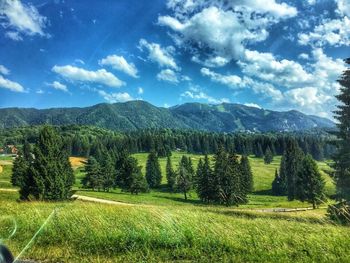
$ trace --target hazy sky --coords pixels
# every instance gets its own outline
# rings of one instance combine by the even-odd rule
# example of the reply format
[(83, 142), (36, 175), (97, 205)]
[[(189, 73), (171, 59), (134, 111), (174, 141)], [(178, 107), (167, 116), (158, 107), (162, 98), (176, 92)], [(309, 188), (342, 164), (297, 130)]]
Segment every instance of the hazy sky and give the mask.
[(336, 103), (334, 96), (339, 88), (336, 80), (345, 68), (342, 59), (350, 56), (350, 0), (311, 0), (289, 1), (267, 0), (147, 0), (56, 0), (38, 1), (0, 0), (0, 107), (31, 107), (42, 108), (64, 106), (86, 106), (104, 102), (120, 102), (137, 99), (146, 100), (156, 105), (166, 107), (192, 101), (210, 103), (231, 102), (278, 110), (296, 109), (306, 113), (330, 117)]

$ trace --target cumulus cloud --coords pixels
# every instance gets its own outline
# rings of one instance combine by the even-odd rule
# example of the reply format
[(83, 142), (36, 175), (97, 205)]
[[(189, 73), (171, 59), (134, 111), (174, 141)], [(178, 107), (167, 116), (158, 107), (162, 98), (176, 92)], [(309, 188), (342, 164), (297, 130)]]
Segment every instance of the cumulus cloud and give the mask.
[(95, 71), (89, 71), (84, 69), (69, 65), (63, 66), (59, 66), (55, 65), (52, 69), (52, 71), (60, 75), (66, 79), (72, 81), (88, 82), (91, 83), (102, 84), (111, 87), (117, 87), (124, 86), (126, 82), (124, 82), (119, 79), (114, 75), (104, 69), (102, 69)]
[(204, 92), (198, 87), (190, 87), (190, 89), (184, 92), (180, 95), (182, 98), (186, 98), (198, 100), (204, 100), (210, 103), (217, 104), (224, 103), (228, 103), (230, 102), (228, 98), (223, 98), (217, 99), (211, 96), (210, 96)]
[(112, 55), (110, 55), (106, 57), (99, 61), (99, 64), (103, 66), (107, 65), (112, 67), (113, 69), (121, 71), (135, 78), (138, 78), (138, 71), (136, 67), (133, 63), (128, 63), (124, 57), (122, 56)]
[(7, 75), (11, 72), (5, 67), (6, 66), (1, 65), (0, 66), (0, 74)]
[(150, 43), (145, 40), (146, 39), (141, 39), (139, 42), (139, 47), (142, 51), (146, 50), (148, 53), (148, 58), (152, 61), (157, 63), (161, 67), (167, 67), (176, 70), (180, 70), (179, 66), (176, 63), (174, 57), (173, 59), (173, 54), (175, 50), (174, 47), (170, 46), (165, 48), (162, 48), (159, 44), (155, 43)]
[(25, 92), (23, 86), (16, 82), (6, 79), (1, 75), (0, 76), (0, 88), (2, 88), (10, 90), (16, 92)]
[(170, 69), (164, 69), (166, 70), (161, 70), (157, 75), (157, 79), (160, 81), (166, 81), (172, 83), (179, 83), (179, 79), (177, 73)]
[(259, 108), (257, 109), (262, 109), (262, 107), (255, 103), (245, 103), (244, 105), (248, 107)]
[(17, 41), (22, 39), (19, 33), (26, 35), (34, 36), (32, 35), (46, 36), (44, 29), (46, 25), (47, 21), (46, 17), (40, 15), (37, 9), (31, 4), (24, 4), (19, 0), (2, 0), (0, 3), (0, 20), (4, 28), (11, 30), (11, 31), (6, 33), (6, 36)]
[(68, 90), (67, 86), (57, 81), (55, 81), (51, 83), (47, 83), (47, 86), (51, 87), (57, 90), (63, 91), (64, 92), (68, 92)]
[(201, 0), (197, 1), (187, 0), (168, 0), (168, 7), (174, 11), (173, 16), (160, 16), (158, 19), (158, 25), (166, 26), (175, 32), (174, 38), (176, 43), (187, 48), (189, 45), (193, 51), (199, 53), (207, 53), (208, 58), (199, 60), (198, 56), (194, 56), (195, 61), (202, 62), (206, 66), (223, 66), (231, 60), (241, 58), (245, 49), (246, 43), (255, 43), (265, 40), (268, 36), (267, 28), (280, 20), (292, 17), (297, 15), (297, 11), (294, 7), (290, 6), (285, 3), (278, 3), (274, 0), (260, 1), (247, 0), (241, 1), (205, 1)]
[(118, 93), (108, 93), (102, 90), (98, 90), (98, 94), (104, 98), (104, 99), (110, 103), (123, 102), (134, 100), (134, 99), (131, 95), (126, 92)]

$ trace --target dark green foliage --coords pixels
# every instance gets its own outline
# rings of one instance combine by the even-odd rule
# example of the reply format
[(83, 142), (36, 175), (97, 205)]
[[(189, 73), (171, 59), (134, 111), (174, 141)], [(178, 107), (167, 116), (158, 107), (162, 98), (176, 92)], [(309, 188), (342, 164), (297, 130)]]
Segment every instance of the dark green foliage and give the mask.
[(108, 192), (114, 185), (114, 180), (116, 172), (112, 158), (108, 153), (105, 154), (105, 158), (102, 162), (101, 166), (101, 170), (103, 181), (103, 190)]
[(287, 144), (286, 151), (284, 155), (283, 174), (286, 178), (286, 184), (288, 200), (293, 200), (295, 199), (296, 191), (296, 183), (297, 175), (301, 165), (303, 157), (303, 153), (294, 140), (290, 140)]
[(160, 186), (162, 180), (162, 176), (157, 154), (153, 151), (148, 155), (148, 157), (146, 165), (146, 179), (148, 184), (151, 188), (155, 188)]
[(217, 198), (217, 191), (218, 193), (217, 187), (213, 173), (208, 156), (206, 155), (204, 159), (204, 161), (200, 159), (197, 167), (196, 178), (196, 190), (199, 198), (204, 202), (208, 203), (210, 202), (214, 202)]
[(280, 196), (285, 195), (285, 187), (284, 182), (278, 173), (277, 168), (275, 171), (275, 178), (272, 184), (272, 194), (276, 196)]
[(172, 164), (170, 156), (167, 157), (166, 170), (166, 175), (168, 186), (171, 190), (175, 190), (176, 186), (176, 176), (177, 176), (175, 171), (174, 170), (172, 166)]
[(181, 160), (180, 160), (177, 172), (177, 181), (176, 185), (178, 190), (181, 191), (184, 195), (185, 200), (187, 200), (187, 193), (192, 189), (193, 185), (193, 168), (190, 159), (185, 156), (182, 156)]
[(261, 144), (259, 142), (256, 147), (255, 154), (256, 157), (258, 158), (262, 158), (264, 155)]
[(53, 127), (45, 126), (41, 131), (37, 142), (34, 148), (34, 160), (30, 163), (29, 170), (20, 190), (20, 195), (21, 199), (54, 200), (62, 200), (70, 198), (72, 193), (71, 189), (74, 182), (74, 178), (73, 171), (70, 165), (68, 157), (63, 150), (62, 140)]
[(16, 158), (13, 163), (12, 173), (11, 182), (13, 186), (22, 187), (28, 172), (29, 164), (25, 159), (23, 155), (21, 154), (19, 154)]
[[(337, 193), (337, 199), (340, 201), (350, 201), (350, 69), (348, 68), (343, 74), (338, 82), (341, 86), (340, 93), (337, 98), (340, 103), (337, 110), (335, 118), (340, 122), (337, 125), (339, 130), (336, 134), (339, 140), (337, 142), (338, 149), (337, 153), (334, 158), (335, 164), (334, 166), (335, 170), (335, 178)], [(350, 59), (347, 59), (347, 62), (350, 66)]]
[(84, 187), (89, 188), (100, 191), (104, 189), (104, 180), (100, 163), (93, 157), (90, 157), (87, 162), (85, 168), (86, 176), (83, 178), (82, 183)]
[[(278, 180), (278, 189), (276, 189), (276, 195), (287, 195), (287, 180), (286, 161), (286, 153), (284, 153), (281, 159), (280, 167), (279, 171)], [(276, 172), (277, 174), (277, 171)], [(277, 184), (277, 181), (276, 182)]]
[(273, 159), (273, 154), (271, 150), (270, 151), (270, 147), (267, 147), (264, 155), (264, 162), (265, 164), (269, 164), (272, 163)]
[(324, 179), (322, 177), (317, 166), (317, 164), (310, 155), (306, 155), (302, 161), (297, 175), (296, 184), (296, 193), (295, 198), (302, 201), (302, 202), (306, 201), (312, 204), (314, 209), (325, 199), (324, 189), (325, 185)]
[(244, 155), (243, 155), (240, 162), (241, 176), (241, 178), (242, 190), (245, 194), (250, 193), (253, 191), (254, 182), (253, 181), (253, 175), (248, 157)]
[(133, 161), (133, 167), (131, 175), (131, 182), (130, 187), (126, 190), (134, 194), (135, 194), (147, 192), (149, 191), (149, 187), (145, 178), (142, 174), (140, 166), (137, 166), (137, 161), (135, 164)]

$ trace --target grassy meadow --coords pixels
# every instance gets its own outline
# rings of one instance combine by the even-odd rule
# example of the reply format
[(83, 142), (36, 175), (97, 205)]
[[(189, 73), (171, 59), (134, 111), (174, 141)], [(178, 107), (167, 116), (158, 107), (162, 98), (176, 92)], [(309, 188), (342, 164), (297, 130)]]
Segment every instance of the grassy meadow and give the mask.
[[(87, 191), (80, 188), (80, 180), (83, 176), (82, 158), (70, 158), (77, 178), (75, 189), (78, 194), (123, 202), (130, 205), (109, 205), (79, 201), (61, 202), (18, 202), (17, 192), (0, 190), (0, 238), (17, 256), (28, 243), (50, 214), (50, 219), (28, 249), (23, 254), (22, 259), (33, 259), (46, 262), (165, 262), (173, 261), (190, 262), (350, 262), (350, 228), (334, 224), (327, 219), (325, 209), (281, 213), (261, 212), (258, 208), (281, 207), (309, 207), (309, 204), (296, 201), (289, 203), (285, 197), (275, 197), (270, 195), (271, 183), (274, 177), (274, 173), (281, 159), (277, 156), (272, 164), (265, 165), (261, 159), (250, 157), (253, 172), (255, 192), (249, 196), (249, 203), (239, 207), (210, 206), (199, 203), (196, 195), (193, 191), (189, 200), (185, 202), (182, 195), (177, 193), (169, 193), (162, 189), (145, 194), (133, 195), (116, 190), (109, 193)], [(11, 174), (11, 162), (1, 162), (3, 170), (0, 174), (0, 182), (8, 182)], [(327, 194), (335, 193), (330, 178), (324, 173), (327, 184)], [(135, 154), (141, 166), (145, 166), (147, 154)], [(173, 166), (178, 163), (183, 153), (173, 153)], [(198, 162), (200, 155), (191, 155), (195, 167)], [(159, 160), (165, 176), (165, 157)], [(319, 163), (321, 169), (328, 169), (325, 163)], [(16, 226), (16, 232), (7, 240), (7, 238)], [(5, 183), (0, 188), (11, 187)]]

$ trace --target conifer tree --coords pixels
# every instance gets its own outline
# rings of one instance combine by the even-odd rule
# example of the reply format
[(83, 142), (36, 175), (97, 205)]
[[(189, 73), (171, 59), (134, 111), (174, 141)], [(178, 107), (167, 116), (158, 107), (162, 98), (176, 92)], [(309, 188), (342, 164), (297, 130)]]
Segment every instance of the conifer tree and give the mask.
[(286, 178), (287, 179), (286, 184), (287, 182), (287, 192), (288, 200), (293, 200), (295, 199), (296, 191), (296, 182), (297, 174), (301, 164), (301, 162), (303, 158), (303, 154), (301, 150), (298, 146), (295, 140), (290, 140), (287, 142), (287, 146), (284, 158), (285, 158), (285, 162), (284, 166)]
[(161, 171), (159, 163), (157, 154), (153, 151), (152, 150), (148, 157), (146, 165), (146, 179), (148, 184), (151, 188), (155, 188), (160, 186), (162, 178)]
[(86, 175), (85, 176), (82, 180), (82, 183), (85, 188), (90, 188), (96, 190), (101, 190), (103, 187), (103, 178), (101, 166), (95, 158), (91, 156), (88, 160), (85, 167), (85, 171)]
[(258, 142), (256, 150), (255, 155), (257, 158), (262, 158), (264, 155), (261, 144), (259, 143)]
[(306, 201), (311, 203), (314, 209), (323, 201), (325, 196), (324, 193), (325, 182), (320, 173), (317, 164), (313, 159), (311, 155), (306, 155), (303, 159), (297, 175), (296, 184), (296, 199), (301, 200), (302, 202)]
[(15, 159), (13, 163), (12, 174), (11, 178), (11, 182), (13, 186), (21, 187), (23, 184), (28, 172), (29, 164), (21, 153), (19, 153), (17, 157)]
[(148, 192), (149, 188), (146, 180), (141, 171), (141, 167), (137, 165), (137, 162), (132, 162), (133, 166), (131, 174), (131, 181), (128, 191), (132, 193), (130, 194), (134, 194), (138, 195), (139, 193)]
[(204, 160), (204, 162), (201, 158), (198, 164), (196, 176), (197, 180), (197, 186), (196, 190), (199, 197), (202, 201), (207, 203), (215, 201), (219, 190), (218, 191), (218, 186), (215, 181), (215, 179), (210, 163), (209, 159), (207, 155), (205, 155)]
[[(286, 153), (284, 152), (283, 156), (282, 154), (280, 165), (278, 177), (278, 195), (287, 195), (287, 179), (286, 164), (285, 159)], [(277, 171), (276, 172), (277, 174)]]
[(265, 152), (264, 159), (264, 163), (266, 164), (270, 164), (273, 160), (273, 155), (271, 149), (270, 151), (270, 147), (267, 147)]
[(105, 153), (105, 158), (102, 162), (101, 166), (101, 170), (103, 183), (103, 189), (108, 192), (114, 185), (115, 169), (112, 160), (111, 156), (106, 152)]
[(243, 155), (240, 162), (241, 175), (241, 179), (242, 189), (245, 194), (250, 193), (253, 191), (253, 175), (248, 157), (244, 155)]
[(188, 160), (186, 156), (182, 156), (181, 160), (180, 160), (177, 172), (177, 187), (184, 195), (185, 200), (187, 200), (187, 193), (192, 189), (193, 183), (193, 178), (191, 172), (191, 171), (189, 168), (189, 164)]
[(274, 180), (272, 184), (272, 194), (276, 196), (281, 196), (285, 194), (285, 189), (283, 181), (278, 173), (277, 168), (275, 171), (275, 176)]
[(171, 190), (175, 190), (176, 182), (176, 173), (173, 168), (170, 156), (167, 157), (166, 169), (166, 173), (167, 181), (168, 185)]
[[(337, 194), (337, 200), (342, 201), (350, 202), (350, 135), (350, 68), (347, 68), (338, 81), (341, 86), (340, 90), (340, 94), (336, 96), (340, 104), (335, 112), (336, 114), (335, 118), (340, 122), (337, 124), (338, 130), (336, 134), (339, 140), (338, 143), (338, 149), (334, 159), (335, 163), (334, 167), (335, 169), (335, 179)], [(350, 57), (346, 61), (347, 64), (350, 65)]]
[(23, 185), (21, 188), (20, 193), (21, 199), (32, 199), (32, 198), (40, 200), (62, 200), (70, 198), (72, 193), (71, 189), (74, 182), (74, 175), (68, 157), (63, 149), (62, 140), (57, 132), (53, 127), (45, 126), (40, 132), (38, 141), (34, 148), (34, 155), (35, 157), (33, 161), (30, 165), (29, 170)]

